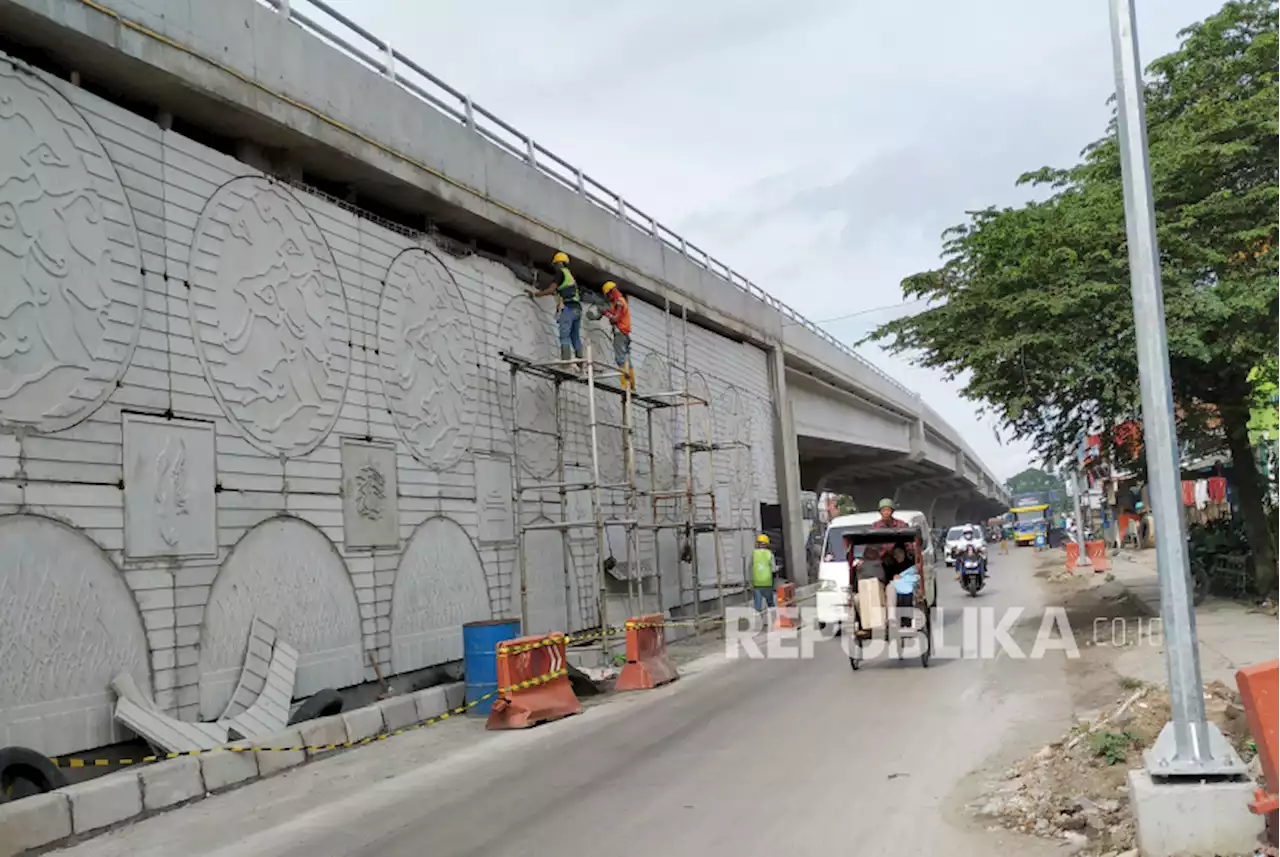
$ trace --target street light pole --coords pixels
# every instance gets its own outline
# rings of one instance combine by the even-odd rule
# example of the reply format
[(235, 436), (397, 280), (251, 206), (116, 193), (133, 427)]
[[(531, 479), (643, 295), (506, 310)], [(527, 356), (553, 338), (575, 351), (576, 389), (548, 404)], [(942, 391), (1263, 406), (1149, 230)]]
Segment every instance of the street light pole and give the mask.
[(1164, 727), (1147, 757), (1147, 771), (1154, 777), (1195, 777), (1243, 774), (1244, 765), (1216, 727), (1207, 723), (1191, 593), (1188, 553), (1181, 513), (1180, 472), (1146, 130), (1142, 75), (1138, 51), (1133, 0), (1110, 0), (1116, 87), (1118, 142), (1122, 174), (1150, 504), (1155, 524), (1157, 561), (1172, 720)]

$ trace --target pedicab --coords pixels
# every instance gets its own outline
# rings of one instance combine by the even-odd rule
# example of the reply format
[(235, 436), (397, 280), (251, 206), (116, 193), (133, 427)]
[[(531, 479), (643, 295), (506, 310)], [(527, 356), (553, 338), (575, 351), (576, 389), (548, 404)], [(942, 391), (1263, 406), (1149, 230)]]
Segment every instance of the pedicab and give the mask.
[[(932, 630), (931, 608), (936, 605), (937, 587), (935, 564), (936, 554), (931, 545), (926, 548), (923, 533), (918, 527), (910, 526), (895, 529), (876, 528), (869, 525), (850, 528), (841, 535), (851, 544), (852, 555), (857, 558), (852, 569), (850, 613), (854, 632), (846, 635), (851, 669), (858, 670), (863, 659), (862, 642), (882, 634), (887, 645), (891, 642), (890, 604), (904, 611), (910, 606), (916, 609), (900, 620), (892, 630), (897, 639), (899, 657), (904, 653), (907, 640), (914, 639), (919, 642), (921, 667), (928, 667), (931, 650)], [(892, 581), (894, 575), (913, 565), (918, 569), (918, 579), (910, 596), (899, 598)], [(895, 561), (893, 550), (901, 545), (906, 555), (901, 563)]]

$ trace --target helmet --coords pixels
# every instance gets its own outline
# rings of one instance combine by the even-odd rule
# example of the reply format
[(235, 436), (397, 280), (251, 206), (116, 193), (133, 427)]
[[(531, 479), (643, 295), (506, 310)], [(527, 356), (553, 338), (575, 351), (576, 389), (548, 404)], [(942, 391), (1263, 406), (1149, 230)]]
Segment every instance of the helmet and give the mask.
[(616, 283), (612, 281), (609, 281), (604, 284), (602, 288), (602, 292), (606, 295), (617, 288)]
[(972, 526), (967, 525), (963, 527), (963, 532), (965, 535), (969, 535), (973, 534), (974, 530)]
[(879, 501), (878, 508), (881, 509), (887, 508), (894, 509), (895, 507), (894, 501), (890, 498), (884, 498)]
[(760, 534), (756, 540), (757, 544), (762, 545), (768, 545), (770, 542), (768, 535)]
[(570, 260), (568, 256), (563, 252), (558, 252), (553, 255), (552, 262), (554, 264), (559, 263), (568, 264)]

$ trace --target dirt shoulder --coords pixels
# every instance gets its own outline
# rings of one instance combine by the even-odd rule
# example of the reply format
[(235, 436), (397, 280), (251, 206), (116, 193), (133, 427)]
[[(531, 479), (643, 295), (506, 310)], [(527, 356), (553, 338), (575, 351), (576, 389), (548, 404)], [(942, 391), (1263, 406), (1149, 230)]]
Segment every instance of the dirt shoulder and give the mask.
[[(1143, 752), (1151, 746), (1170, 716), (1167, 690), (1161, 685), (1137, 680), (1118, 671), (1116, 661), (1139, 646), (1159, 647), (1159, 625), (1152, 626), (1149, 608), (1118, 582), (1100, 574), (1070, 575), (1065, 572), (1061, 551), (1047, 551), (1037, 560), (1035, 573), (1046, 593), (1046, 605), (1064, 608), (1079, 646), (1079, 657), (1067, 659), (1065, 669), (1073, 707), (1073, 725), (1057, 739), (1007, 767), (999, 777), (987, 781), (980, 797), (968, 804), (969, 813), (987, 825), (1058, 841), (1079, 855), (1127, 855), (1135, 845), (1135, 830), (1125, 782), (1130, 769), (1141, 764)], [(1217, 680), (1205, 685), (1206, 712), (1247, 761), (1254, 755), (1244, 714), (1235, 690)]]

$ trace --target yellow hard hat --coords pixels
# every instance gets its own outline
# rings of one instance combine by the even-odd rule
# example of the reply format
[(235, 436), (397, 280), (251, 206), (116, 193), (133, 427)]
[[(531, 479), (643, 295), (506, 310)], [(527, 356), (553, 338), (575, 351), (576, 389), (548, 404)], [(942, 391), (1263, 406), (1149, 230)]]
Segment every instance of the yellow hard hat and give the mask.
[(602, 290), (603, 294), (607, 294), (611, 291), (617, 288), (616, 283), (612, 281), (608, 281), (603, 285)]
[(763, 545), (768, 545), (770, 541), (767, 535), (762, 534), (757, 537), (757, 543)]
[(552, 264), (561, 263), (568, 264), (570, 260), (566, 253), (562, 252), (556, 252), (552, 259)]

